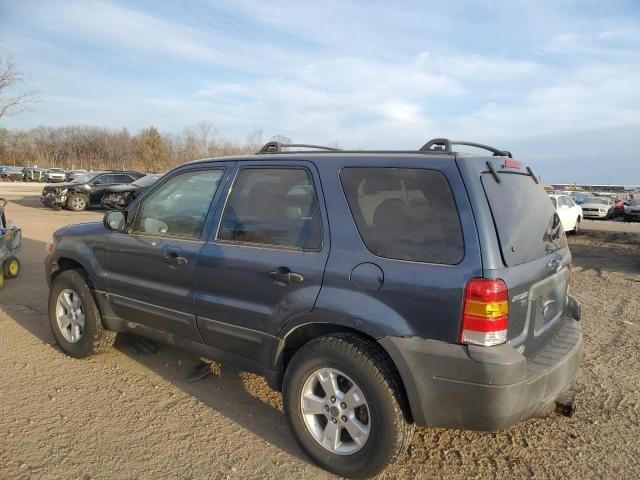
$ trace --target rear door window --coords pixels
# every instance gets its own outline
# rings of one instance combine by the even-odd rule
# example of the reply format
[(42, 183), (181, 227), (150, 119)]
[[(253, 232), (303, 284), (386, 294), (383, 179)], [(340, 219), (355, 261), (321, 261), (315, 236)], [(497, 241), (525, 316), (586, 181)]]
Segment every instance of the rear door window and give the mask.
[(403, 260), (443, 264), (457, 264), (464, 258), (464, 244), (461, 225), (451, 189), (445, 176), (437, 170), (402, 168), (362, 168), (350, 167), (342, 170), (340, 176), (350, 209), (361, 237), (368, 250), (380, 257)]
[(322, 223), (313, 180), (309, 171), (304, 168), (246, 168), (241, 170), (233, 186), (231, 195), (225, 209), (223, 220), (217, 240), (307, 251), (321, 250), (322, 244)]
[(116, 174), (115, 177), (115, 183), (121, 184), (126, 184), (131, 183), (134, 179), (128, 175), (122, 174)]
[[(499, 172), (499, 183), (489, 174), (483, 174), (481, 179), (493, 216), (504, 260), (507, 266), (514, 266), (538, 259), (555, 252), (567, 246), (567, 242), (559, 218), (542, 185), (535, 182), (531, 176), (517, 173)], [(558, 204), (562, 204), (561, 196)]]

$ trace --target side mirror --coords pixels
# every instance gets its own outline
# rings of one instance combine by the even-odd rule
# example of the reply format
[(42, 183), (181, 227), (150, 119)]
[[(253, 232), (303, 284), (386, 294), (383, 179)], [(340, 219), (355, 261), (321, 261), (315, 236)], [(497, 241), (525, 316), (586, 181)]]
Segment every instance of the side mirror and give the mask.
[(96, 180), (92, 183), (95, 185), (99, 185), (102, 184), (102, 181), (100, 180)]
[(126, 216), (124, 211), (115, 210), (106, 213), (103, 219), (103, 224), (107, 229), (117, 231), (122, 231), (126, 224)]

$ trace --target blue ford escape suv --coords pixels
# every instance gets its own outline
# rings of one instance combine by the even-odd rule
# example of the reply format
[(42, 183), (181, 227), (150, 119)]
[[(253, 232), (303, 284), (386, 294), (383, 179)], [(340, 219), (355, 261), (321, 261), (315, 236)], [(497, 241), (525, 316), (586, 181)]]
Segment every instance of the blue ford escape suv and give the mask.
[[(579, 305), (569, 296), (570, 254), (560, 221), (533, 171), (504, 151), (478, 144), (435, 139), (416, 151), (346, 151), (325, 147), (268, 143), (256, 155), (202, 160), (182, 165), (165, 175), (125, 210), (108, 212), (103, 222), (68, 226), (57, 231), (48, 246), (45, 274), (50, 285), (49, 314), (52, 331), (61, 348), (72, 357), (86, 357), (110, 348), (118, 332), (127, 331), (188, 349), (197, 354), (263, 375), (283, 394), (285, 414), (299, 445), (319, 466), (346, 477), (371, 477), (401, 456), (411, 441), (414, 426), (496, 430), (556, 410), (569, 415), (573, 407), (572, 387), (583, 352)], [(455, 146), (477, 147), (488, 153), (458, 153)]]

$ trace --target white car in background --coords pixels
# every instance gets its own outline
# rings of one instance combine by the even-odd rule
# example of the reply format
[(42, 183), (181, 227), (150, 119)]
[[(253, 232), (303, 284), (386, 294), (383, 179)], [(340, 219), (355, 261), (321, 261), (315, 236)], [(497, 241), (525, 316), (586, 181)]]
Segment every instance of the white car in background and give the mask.
[(554, 206), (559, 217), (565, 232), (573, 232), (577, 234), (580, 228), (580, 224), (583, 218), (583, 212), (581, 207), (574, 202), (572, 198), (566, 195), (551, 194), (553, 195), (549, 195), (550, 199)]

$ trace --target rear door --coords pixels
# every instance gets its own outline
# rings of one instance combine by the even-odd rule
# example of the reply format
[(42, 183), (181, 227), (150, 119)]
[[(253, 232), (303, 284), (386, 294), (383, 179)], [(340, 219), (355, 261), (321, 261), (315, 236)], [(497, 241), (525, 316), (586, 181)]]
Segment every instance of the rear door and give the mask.
[(243, 163), (237, 172), (223, 211), (219, 212), (219, 228), (205, 244), (201, 253), (197, 276), (196, 312), (198, 325), (207, 344), (266, 364), (271, 350), (267, 346), (274, 341), (281, 327), (288, 319), (311, 311), (321, 288), (324, 270), (329, 251), (328, 229), (318, 174), (312, 163), (301, 161), (288, 161), (281, 163), (262, 160)]
[(115, 184), (115, 178), (114, 174), (109, 173), (100, 175), (94, 179), (91, 183), (90, 197), (89, 202), (91, 204), (99, 204), (102, 197), (108, 188)]
[(490, 208), (502, 258), (502, 265), (490, 266), (484, 271), (487, 278), (503, 278), (509, 290), (509, 324), (508, 341), (529, 356), (547, 343), (550, 337), (559, 327), (566, 307), (571, 256), (560, 218), (549, 199), (542, 185), (523, 166), (505, 167), (500, 159), (489, 160), (496, 175), (485, 169), (480, 175), (480, 180)]
[(576, 215), (573, 209), (574, 204), (572, 200), (567, 196), (562, 195), (558, 197), (558, 205), (557, 212), (560, 218), (563, 228), (565, 232), (572, 230), (575, 226)]

